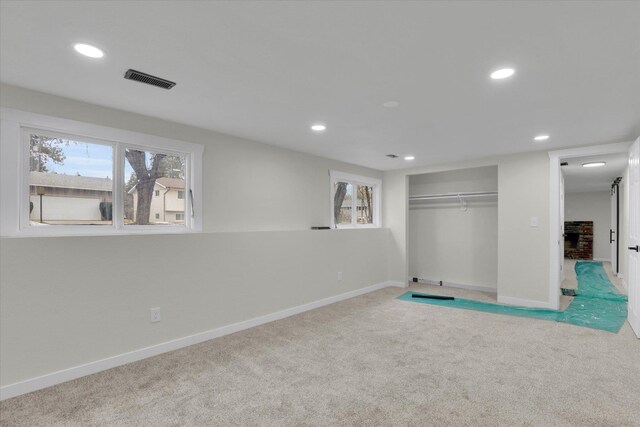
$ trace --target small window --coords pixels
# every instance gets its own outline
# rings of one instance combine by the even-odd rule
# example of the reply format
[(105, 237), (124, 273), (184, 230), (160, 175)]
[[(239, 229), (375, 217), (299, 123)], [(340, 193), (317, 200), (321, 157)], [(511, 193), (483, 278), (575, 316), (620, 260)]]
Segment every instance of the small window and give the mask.
[(175, 216), (177, 221), (184, 221), (184, 213), (176, 213), (176, 215)]
[[(177, 200), (165, 196), (173, 190), (178, 192), (178, 199), (183, 199), (180, 195), (185, 187), (185, 157), (158, 152), (154, 152), (131, 149), (125, 149), (125, 163), (124, 167), (126, 184), (124, 190), (125, 206), (124, 225), (172, 225), (168, 222), (150, 222), (150, 215), (152, 211), (161, 210), (166, 218), (167, 212), (184, 211), (186, 207), (183, 200)], [(155, 196), (151, 197), (153, 189), (156, 183), (167, 189), (167, 193), (160, 194), (159, 190), (155, 190)], [(138, 179), (139, 175), (145, 179)], [(159, 213), (155, 219), (159, 219)]]
[(333, 227), (339, 228), (362, 227), (380, 227), (380, 194), (381, 180), (334, 171), (330, 171), (331, 189), (332, 189), (331, 200), (331, 223)]
[(155, 219), (160, 219), (160, 214), (159, 213), (155, 213)]
[(177, 193), (177, 198), (180, 199), (184, 199), (184, 191), (179, 190)]

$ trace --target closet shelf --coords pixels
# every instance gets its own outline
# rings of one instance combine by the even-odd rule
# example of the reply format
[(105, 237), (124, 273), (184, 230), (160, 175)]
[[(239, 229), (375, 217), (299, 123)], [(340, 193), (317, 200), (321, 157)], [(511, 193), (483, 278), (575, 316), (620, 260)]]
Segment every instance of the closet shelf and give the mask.
[(439, 200), (457, 199), (460, 202), (462, 211), (467, 211), (467, 199), (471, 198), (494, 197), (498, 196), (498, 191), (484, 191), (482, 192), (469, 192), (449, 193), (437, 194), (423, 195), (409, 196), (409, 202), (425, 202)]
[(497, 191), (486, 191), (484, 192), (469, 192), (451, 193), (435, 194), (423, 195), (409, 196), (409, 201), (424, 201), (431, 200), (454, 199), (467, 198), (486, 197), (490, 197), (499, 195)]

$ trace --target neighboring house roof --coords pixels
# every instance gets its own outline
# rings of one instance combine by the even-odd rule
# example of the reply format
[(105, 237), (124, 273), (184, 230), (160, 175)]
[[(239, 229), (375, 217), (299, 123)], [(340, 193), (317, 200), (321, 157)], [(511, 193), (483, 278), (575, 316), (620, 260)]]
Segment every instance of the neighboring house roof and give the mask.
[(184, 179), (176, 178), (171, 178), (161, 177), (156, 180), (156, 183), (166, 188), (180, 189), (184, 189), (185, 187), (185, 181)]
[(113, 187), (111, 178), (102, 178), (90, 177), (43, 172), (32, 171), (30, 174), (29, 185), (34, 186), (63, 188), (89, 190), (111, 192)]
[[(181, 190), (185, 188), (185, 180), (180, 178), (170, 178), (162, 177), (155, 180), (155, 184), (167, 189), (176, 189)], [(136, 185), (134, 185), (129, 191), (128, 193), (131, 194), (136, 191)]]

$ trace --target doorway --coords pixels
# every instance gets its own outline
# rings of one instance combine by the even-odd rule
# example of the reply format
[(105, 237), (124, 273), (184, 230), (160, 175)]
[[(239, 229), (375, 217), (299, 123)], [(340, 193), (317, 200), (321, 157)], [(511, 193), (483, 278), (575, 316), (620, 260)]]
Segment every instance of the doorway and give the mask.
[[(611, 220), (619, 215), (620, 205), (616, 206), (615, 213), (612, 207), (612, 187), (615, 181), (624, 175), (628, 163), (630, 143), (618, 143), (599, 146), (577, 148), (550, 152), (550, 201), (551, 211), (550, 220), (551, 228), (549, 302), (557, 309), (561, 308), (561, 293), (562, 281), (572, 273), (566, 269), (572, 267), (572, 262), (565, 262), (565, 253), (574, 254), (568, 258), (609, 263), (618, 261), (612, 257), (615, 247), (619, 245), (618, 234), (624, 235), (624, 224)], [(619, 179), (616, 195), (620, 195), (620, 187), (625, 184)], [(624, 204), (624, 197), (620, 196), (618, 201)], [(571, 236), (567, 232), (567, 226), (571, 227)], [(570, 248), (567, 253), (564, 248)]]

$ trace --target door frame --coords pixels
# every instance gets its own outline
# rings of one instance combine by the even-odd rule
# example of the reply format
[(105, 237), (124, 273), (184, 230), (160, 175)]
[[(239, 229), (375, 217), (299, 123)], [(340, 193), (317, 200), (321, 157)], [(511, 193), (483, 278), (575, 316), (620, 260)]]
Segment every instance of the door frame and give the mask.
[(560, 164), (562, 160), (581, 157), (622, 153), (628, 153), (630, 147), (633, 142), (620, 142), (616, 143), (572, 148), (561, 150), (549, 151), (548, 153), (550, 160), (550, 212), (550, 225), (549, 229), (550, 235), (549, 282), (548, 299), (549, 307), (558, 311), (560, 300), (560, 266), (558, 262), (560, 258), (560, 249), (564, 240), (560, 234)]

